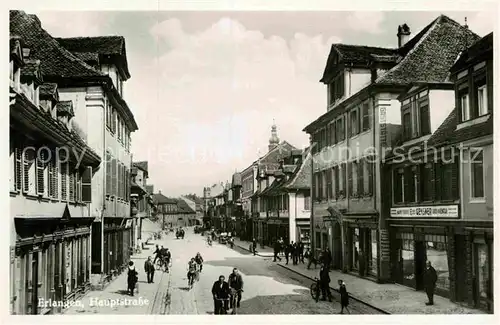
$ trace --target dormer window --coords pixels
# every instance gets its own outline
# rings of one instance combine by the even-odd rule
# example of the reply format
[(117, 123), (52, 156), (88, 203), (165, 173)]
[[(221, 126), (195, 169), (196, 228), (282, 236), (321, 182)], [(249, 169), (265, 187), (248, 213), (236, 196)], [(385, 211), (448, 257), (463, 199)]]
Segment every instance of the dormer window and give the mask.
[(429, 101), (427, 89), (413, 96), (402, 101), (402, 113), (403, 135), (404, 142), (405, 141), (418, 138), (427, 135), (431, 133), (430, 126)]
[(491, 106), (492, 102), (492, 94), (488, 93), (487, 74), (485, 64), (477, 64), (476, 66), (472, 67), (468, 70), (464, 70), (469, 73), (467, 73), (465, 78), (462, 78), (456, 88), (456, 100), (460, 115), (460, 122), (464, 122), (478, 118), (489, 114), (492, 108)]
[(336, 101), (344, 96), (344, 73), (340, 73), (328, 86), (329, 94), (329, 104), (331, 105), (335, 103)]

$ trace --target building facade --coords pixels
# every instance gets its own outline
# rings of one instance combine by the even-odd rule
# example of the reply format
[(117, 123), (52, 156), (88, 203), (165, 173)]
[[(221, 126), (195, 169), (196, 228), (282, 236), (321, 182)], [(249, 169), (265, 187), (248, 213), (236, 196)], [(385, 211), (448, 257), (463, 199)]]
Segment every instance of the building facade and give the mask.
[[(42, 32), (36, 39), (32, 33), (41, 33), (39, 18), (14, 10), (11, 14), (9, 99), (10, 113), (10, 230), (10, 308), (12, 314), (43, 314), (61, 312), (62, 306), (42, 306), (39, 300), (71, 301), (76, 300), (90, 289), (91, 253), (91, 239), (93, 178), (101, 163), (101, 157), (84, 140), (85, 136), (76, 122), (73, 102), (59, 99), (58, 83), (53, 82), (59, 72), (52, 64), (58, 60), (69, 69), (73, 64), (64, 60), (64, 53), (57, 45), (43, 42), (52, 42), (50, 35)], [(42, 70), (47, 72), (49, 82), (44, 80)], [(46, 51), (52, 51), (52, 57), (45, 57)]]
[[(493, 35), (489, 34), (463, 51), (451, 69), (451, 81), (441, 85), (414, 85), (401, 98), (402, 104), (403, 144), (388, 163), (392, 177), (392, 207), (390, 213), (392, 277), (394, 281), (421, 290), (423, 286), (423, 272), (426, 261), (430, 261), (438, 274), (436, 293), (454, 300), (493, 312), (492, 260), (493, 230), (493, 119), (492, 115), (493, 99)], [(420, 113), (421, 117), (419, 123), (411, 123), (414, 113)], [(414, 109), (406, 120), (404, 113), (411, 105)], [(421, 146), (422, 138), (430, 136), (426, 142)], [(440, 124), (435, 131), (432, 126)]]
[(130, 214), (133, 219), (132, 226), (133, 231), (132, 246), (136, 249), (140, 249), (142, 237), (142, 222), (144, 218), (151, 218), (151, 209), (153, 204), (152, 193), (148, 192), (148, 188), (147, 181), (149, 177), (148, 168), (148, 161), (142, 161), (140, 162), (134, 162), (131, 171), (131, 181), (130, 196), (131, 210)]
[[(333, 255), (333, 267), (381, 282), (390, 281), (391, 273), (387, 214), (383, 214), (386, 191), (382, 191), (382, 184), (386, 184), (388, 180), (382, 172), (382, 160), (388, 150), (396, 144), (401, 127), (401, 105), (398, 98), (413, 81), (433, 82), (444, 81), (449, 74), (448, 70), (464, 46), (464, 39), (474, 40), (478, 37), (465, 27), (442, 15), (437, 18), (416, 35), (410, 39), (410, 29), (406, 24), (398, 27), (398, 48), (380, 48), (339, 44), (333, 44), (321, 81), (327, 86), (327, 112), (303, 129), (311, 135), (311, 144), (314, 156), (313, 165), (314, 174), (312, 188), (313, 203), (312, 238), (313, 245), (317, 252), (325, 247), (329, 247)], [(438, 62), (429, 70), (428, 62)]]
[(258, 195), (261, 200), (261, 213), (265, 214), (266, 219), (263, 228), (264, 245), (271, 245), (277, 240), (281, 238), (287, 243), (296, 242), (304, 242), (305, 248), (309, 248), (310, 240), (310, 193), (311, 161), (312, 157), (309, 150), (292, 150), (290, 155), (281, 160), (279, 168), (272, 173), (261, 171), (258, 178), (260, 191)]

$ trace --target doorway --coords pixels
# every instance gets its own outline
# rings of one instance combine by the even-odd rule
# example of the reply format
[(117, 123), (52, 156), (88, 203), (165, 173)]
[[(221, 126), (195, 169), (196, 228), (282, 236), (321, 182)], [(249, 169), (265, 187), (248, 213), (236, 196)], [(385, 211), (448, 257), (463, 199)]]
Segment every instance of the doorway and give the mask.
[(342, 245), (341, 230), (340, 225), (337, 221), (334, 225), (333, 230), (333, 268), (336, 269), (341, 269), (342, 267)]
[(424, 276), (426, 260), (426, 243), (423, 241), (415, 241), (415, 289), (418, 291), (424, 289)]
[(31, 268), (32, 273), (31, 274), (32, 276), (30, 280), (31, 282), (32, 295), (31, 296), (31, 314), (38, 314), (38, 262), (39, 264), (38, 257), (39, 253), (35, 251), (32, 255), (32, 264)]

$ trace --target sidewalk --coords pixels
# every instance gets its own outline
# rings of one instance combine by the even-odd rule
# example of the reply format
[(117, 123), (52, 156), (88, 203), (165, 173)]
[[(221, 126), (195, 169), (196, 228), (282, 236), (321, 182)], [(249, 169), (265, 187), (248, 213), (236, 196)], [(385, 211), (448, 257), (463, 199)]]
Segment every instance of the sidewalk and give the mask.
[[(419, 292), (407, 287), (396, 284), (381, 284), (349, 274), (334, 270), (331, 270), (330, 275), (332, 289), (336, 290), (337, 279), (342, 279), (346, 284), (350, 296), (392, 314), (486, 314), (479, 310), (463, 307), (450, 301), (449, 299), (434, 295), (434, 306), (426, 306), (427, 298), (425, 292)], [(278, 262), (279, 265), (287, 269), (296, 273), (312, 279), (319, 276), (319, 267), (315, 270), (312, 266), (309, 271), (306, 264), (293, 265), (291, 262), (287, 265), (283, 262)]]
[[(255, 255), (262, 257), (273, 257), (274, 255), (273, 249), (270, 247), (260, 248), (260, 244), (258, 244), (257, 247), (257, 254)], [(251, 252), (250, 245), (251, 247), (252, 243), (247, 241), (243, 241), (237, 238), (234, 238), (234, 244), (244, 250)]]

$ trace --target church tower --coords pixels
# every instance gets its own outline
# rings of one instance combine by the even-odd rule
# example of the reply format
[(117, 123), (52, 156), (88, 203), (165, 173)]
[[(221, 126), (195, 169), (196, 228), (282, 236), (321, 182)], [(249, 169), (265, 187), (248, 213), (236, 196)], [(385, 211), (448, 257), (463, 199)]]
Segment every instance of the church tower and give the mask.
[(279, 145), (279, 139), (277, 133), (277, 129), (276, 125), (273, 120), (273, 124), (271, 128), (271, 136), (269, 140), (269, 146), (268, 144), (269, 151), (273, 150), (275, 148)]

